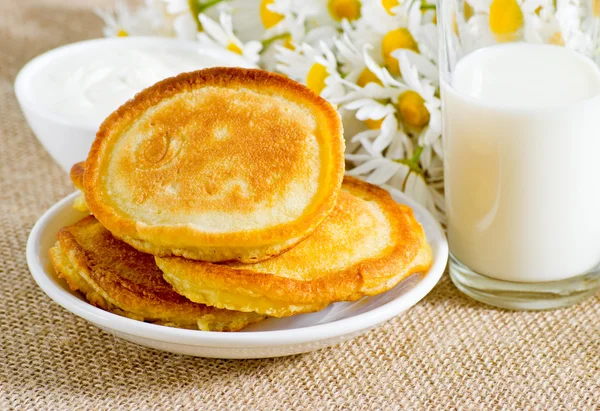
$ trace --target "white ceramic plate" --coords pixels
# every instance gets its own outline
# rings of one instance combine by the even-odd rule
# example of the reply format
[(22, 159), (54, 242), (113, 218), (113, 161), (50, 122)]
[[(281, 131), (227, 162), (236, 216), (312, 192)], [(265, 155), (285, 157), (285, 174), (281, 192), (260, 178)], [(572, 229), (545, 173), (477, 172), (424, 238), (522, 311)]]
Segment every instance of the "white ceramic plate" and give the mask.
[(394, 193), (394, 199), (413, 208), (417, 218), (424, 227), (433, 251), (434, 262), (432, 268), (422, 276), (416, 275), (409, 277), (388, 292), (351, 303), (334, 303), (320, 312), (279, 319), (269, 319), (250, 326), (238, 333), (225, 333), (178, 329), (138, 321), (116, 315), (90, 305), (79, 293), (70, 291), (66, 283), (56, 276), (48, 257), (48, 250), (55, 244), (58, 231), (64, 226), (78, 221), (85, 214), (72, 209), (73, 200), (80, 193), (73, 193), (55, 204), (37, 221), (30, 234), (27, 245), (27, 261), (34, 279), (45, 293), (58, 304), (76, 315), (85, 319), (105, 331), (131, 342), (156, 349), (182, 354), (205, 357), (228, 358), (259, 358), (291, 355), (315, 350), (341, 343), (362, 334), (389, 319), (400, 314), (421, 300), (437, 284), (443, 273), (448, 259), (448, 246), (441, 227), (425, 209), (402, 194)]

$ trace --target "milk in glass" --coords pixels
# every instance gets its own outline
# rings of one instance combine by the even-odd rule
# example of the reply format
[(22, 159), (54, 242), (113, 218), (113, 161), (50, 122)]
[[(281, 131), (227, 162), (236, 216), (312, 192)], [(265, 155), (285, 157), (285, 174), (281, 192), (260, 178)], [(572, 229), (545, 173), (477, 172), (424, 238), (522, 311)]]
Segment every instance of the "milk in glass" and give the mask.
[(452, 73), (449, 84), (442, 82), (445, 156), (445, 191), (449, 224), (448, 233), (451, 251), (457, 259), (474, 271), (497, 279), (519, 282), (540, 282), (564, 279), (581, 274), (600, 262), (600, 70), (590, 59), (564, 47), (538, 44), (512, 43), (478, 50), (460, 60)]

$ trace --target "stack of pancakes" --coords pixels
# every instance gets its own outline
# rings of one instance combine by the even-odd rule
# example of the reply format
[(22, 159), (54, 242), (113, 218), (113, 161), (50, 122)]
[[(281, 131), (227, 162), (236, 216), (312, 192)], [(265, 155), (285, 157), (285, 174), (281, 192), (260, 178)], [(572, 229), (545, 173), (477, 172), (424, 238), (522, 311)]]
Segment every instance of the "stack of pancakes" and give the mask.
[(73, 167), (70, 178), (84, 194), (74, 205), (93, 214), (62, 230), (50, 254), (57, 272), (94, 305), (128, 317), (170, 326), (232, 332), (268, 316), (279, 317), (317, 311), (336, 301), (352, 301), (389, 290), (410, 274), (426, 271), (431, 266), (431, 251), (422, 228), (408, 207), (395, 203), (386, 191), (364, 182), (344, 176), (342, 124), (335, 108), (303, 86), (284, 77), (259, 70), (217, 68), (184, 74), (158, 83), (140, 93), (108, 117), (101, 126), (86, 161)]

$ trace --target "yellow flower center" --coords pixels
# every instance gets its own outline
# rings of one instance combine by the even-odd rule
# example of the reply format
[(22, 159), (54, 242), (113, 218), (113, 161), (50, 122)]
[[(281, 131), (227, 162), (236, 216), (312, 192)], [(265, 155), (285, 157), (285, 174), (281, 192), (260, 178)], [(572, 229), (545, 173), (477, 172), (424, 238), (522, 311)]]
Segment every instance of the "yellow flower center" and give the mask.
[(268, 29), (278, 24), (282, 19), (283, 21), (284, 16), (278, 13), (269, 10), (267, 6), (273, 4), (275, 0), (261, 0), (260, 9), (260, 16), (263, 26)]
[(565, 46), (565, 42), (561, 32), (556, 32), (548, 39), (548, 43), (550, 44), (562, 46)]
[(382, 84), (379, 78), (367, 68), (365, 68), (360, 74), (356, 82), (357, 86), (363, 87), (372, 82), (376, 83), (380, 85)]
[(600, 0), (593, 0), (592, 7), (592, 12), (594, 17), (600, 17)]
[(399, 116), (400, 120), (405, 124), (411, 127), (417, 128), (421, 128), (428, 124), (430, 119), (430, 114), (428, 110), (425, 106), (425, 102), (421, 95), (414, 91), (409, 90), (404, 92), (399, 96), (397, 104)]
[(398, 6), (399, 4), (399, 0), (382, 0), (382, 5), (388, 14), (392, 15), (396, 15), (392, 11), (393, 8)]
[(472, 6), (467, 2), (465, 0), (463, 8), (463, 15), (465, 19), (465, 21), (468, 21), (474, 14), (474, 10)]
[[(368, 83), (376, 83), (380, 85), (382, 84), (381, 80), (373, 73), (366, 67), (361, 73), (357, 79), (356, 84), (361, 87), (365, 87)], [(363, 121), (369, 129), (380, 129), (383, 121), (383, 117), (382, 119), (377, 120), (369, 119)]]
[(316, 63), (312, 65), (307, 74), (306, 80), (306, 84), (308, 88), (317, 94), (320, 94), (326, 85), (325, 81), (328, 76), (327, 68), (323, 65), (319, 63)]
[(334, 20), (339, 21), (343, 20), (344, 18), (350, 21), (356, 20), (360, 17), (361, 13), (361, 4), (359, 0), (328, 0), (328, 6), (329, 12), (331, 16)]
[(126, 37), (128, 36), (128, 32), (122, 28), (121, 28), (117, 31), (116, 36), (119, 37)]
[[(463, 16), (465, 21), (468, 21), (474, 14), (474, 10), (465, 0), (463, 7)], [(458, 36), (459, 36), (459, 31), (456, 12), (452, 17), (453, 29), (454, 33)], [(437, 16), (435, 16), (435, 24), (437, 24)]]
[(409, 49), (418, 53), (419, 51), (418, 45), (408, 29), (404, 28), (398, 28), (400, 29), (393, 30), (387, 33), (382, 40), (382, 53), (385, 65), (389, 72), (395, 75), (399, 75), (400, 71), (397, 59), (390, 55), (394, 50), (401, 49)]
[(498, 42), (507, 42), (517, 40), (520, 30), (523, 26), (524, 20), (522, 11), (516, 0), (493, 0), (490, 7), (489, 20), (490, 28), (495, 37)]
[(380, 129), (384, 119), (383, 118), (378, 120), (368, 119), (364, 121), (365, 124), (369, 129), (374, 130)]
[(455, 35), (459, 36), (459, 31), (458, 26), (456, 13), (455, 12), (452, 16), (453, 31)]
[(243, 53), (242, 49), (237, 45), (234, 43), (230, 42), (226, 48), (228, 50), (238, 54), (242, 55)]
[(295, 47), (293, 43), (292, 42), (292, 38), (289, 34), (285, 36), (285, 38), (283, 46), (291, 50), (295, 50)]

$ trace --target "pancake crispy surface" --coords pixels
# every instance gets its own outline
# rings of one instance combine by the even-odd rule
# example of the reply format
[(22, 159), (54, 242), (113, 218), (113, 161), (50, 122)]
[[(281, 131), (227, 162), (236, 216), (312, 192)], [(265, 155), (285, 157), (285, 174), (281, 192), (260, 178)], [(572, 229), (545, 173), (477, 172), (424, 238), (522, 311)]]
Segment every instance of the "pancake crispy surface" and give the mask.
[(261, 320), (263, 316), (257, 314), (223, 310), (192, 302), (176, 293), (173, 289), (162, 277), (162, 273), (155, 264), (153, 256), (142, 253), (115, 238), (92, 216), (88, 216), (73, 225), (63, 228), (58, 235), (58, 242), (50, 251), (51, 260), (59, 276), (65, 278), (72, 290), (80, 290), (93, 305), (118, 314), (139, 320), (177, 327), (219, 331), (236, 331), (251, 323)]
[(410, 208), (396, 203), (385, 190), (350, 177), (346, 177), (335, 209), (313, 234), (291, 250), (270, 260), (252, 264), (228, 263), (218, 264), (189, 260), (177, 257), (156, 258), (157, 264), (163, 271), (165, 279), (172, 284), (176, 291), (194, 301), (221, 308), (258, 313), (279, 317), (305, 312), (317, 311), (335, 301), (354, 301), (364, 296), (377, 294), (393, 288), (401, 280), (414, 273), (426, 271), (432, 264), (432, 253), (422, 227), (416, 220)]
[(342, 128), (339, 116), (330, 104), (303, 86), (285, 77), (259, 70), (235, 68), (214, 68), (180, 75), (160, 82), (143, 91), (108, 117), (100, 128), (87, 160), (83, 181), (86, 202), (97, 219), (116, 236), (142, 251), (163, 256), (175, 255), (197, 260), (254, 262), (270, 258), (292, 247), (310, 234), (334, 207), (344, 173)]

